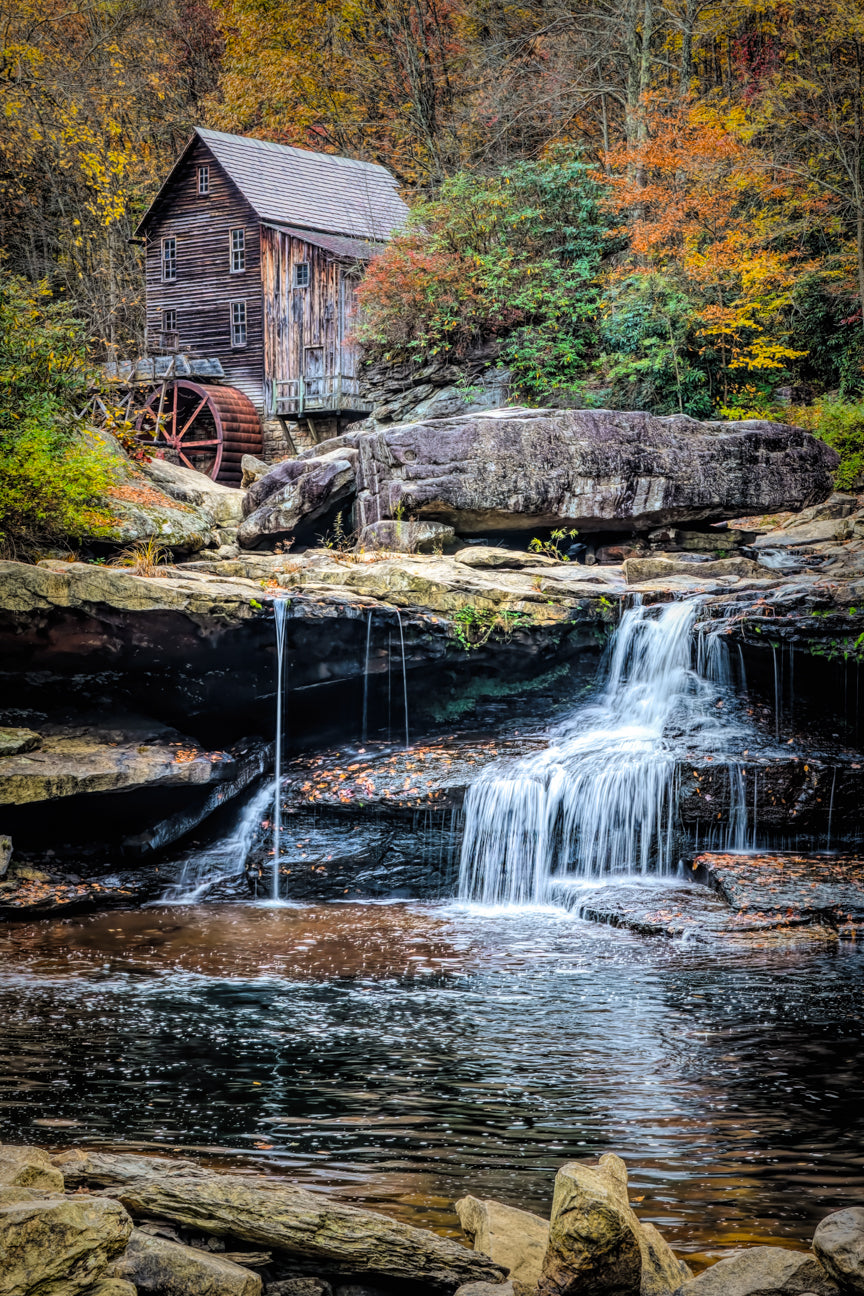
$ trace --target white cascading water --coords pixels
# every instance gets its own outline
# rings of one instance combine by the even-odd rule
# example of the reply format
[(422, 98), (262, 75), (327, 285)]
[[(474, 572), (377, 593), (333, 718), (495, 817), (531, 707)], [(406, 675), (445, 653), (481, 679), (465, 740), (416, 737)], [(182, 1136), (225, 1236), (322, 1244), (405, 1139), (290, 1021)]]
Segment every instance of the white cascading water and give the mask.
[(220, 883), (242, 875), (249, 854), (271, 802), (273, 794), (271, 781), (267, 780), (253, 795), (239, 814), (233, 829), (228, 836), (205, 848), (190, 853), (185, 859), (177, 880), (167, 888), (159, 903), (194, 904), (204, 899), (212, 888)]
[(677, 871), (677, 767), (682, 757), (708, 755), (729, 766), (730, 808), (717, 847), (743, 850), (747, 844), (743, 778), (731, 750), (740, 731), (731, 713), (725, 647), (714, 634), (702, 636), (697, 661), (706, 673), (691, 668), (698, 599), (650, 607), (636, 606), (625, 611), (613, 638), (603, 690), (597, 700), (578, 709), (557, 729), (548, 748), (508, 768), (490, 768), (468, 789), (458, 892), (463, 900), (489, 905), (543, 904), (565, 882), (607, 874), (671, 874)]

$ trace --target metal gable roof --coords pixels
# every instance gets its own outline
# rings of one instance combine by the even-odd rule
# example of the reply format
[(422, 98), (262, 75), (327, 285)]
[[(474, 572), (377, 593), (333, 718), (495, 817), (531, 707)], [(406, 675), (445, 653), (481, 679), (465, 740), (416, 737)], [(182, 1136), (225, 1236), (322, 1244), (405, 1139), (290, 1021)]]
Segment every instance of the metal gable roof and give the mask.
[(395, 179), (383, 166), (198, 127), (140, 223), (136, 235), (143, 231), (197, 138), (201, 140), (262, 221), (375, 242), (384, 241), (405, 222), (409, 210), (398, 194)]
[(386, 169), (378, 165), (199, 128), (196, 132), (262, 219), (332, 233), (376, 241), (384, 240), (406, 220), (407, 208), (397, 192), (396, 181)]
[(347, 260), (370, 260), (382, 250), (382, 245), (368, 240), (359, 240), (286, 225), (274, 222), (265, 222), (268, 227), (323, 249), (340, 259)]

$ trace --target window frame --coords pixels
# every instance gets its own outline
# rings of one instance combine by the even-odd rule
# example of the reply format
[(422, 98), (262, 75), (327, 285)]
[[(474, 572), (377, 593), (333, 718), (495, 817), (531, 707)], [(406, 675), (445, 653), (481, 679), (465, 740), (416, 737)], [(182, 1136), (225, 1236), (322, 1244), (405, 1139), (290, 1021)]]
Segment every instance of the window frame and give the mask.
[[(232, 349), (242, 349), (248, 346), (248, 316), (247, 303), (245, 299), (229, 302), (229, 312), (230, 340)], [(240, 328), (242, 331), (242, 340), (237, 340)]]
[[(293, 287), (307, 289), (311, 283), (311, 267), (308, 261), (294, 263)], [(305, 271), (305, 276), (301, 279), (300, 271)]]
[(209, 164), (199, 164), (197, 168), (197, 193), (199, 197), (210, 196), (210, 169)]
[[(232, 227), (229, 231), (229, 268), (231, 274), (245, 273), (246, 267), (246, 232), (245, 227)], [(239, 235), (239, 244), (236, 242)]]
[[(177, 236), (166, 236), (161, 239), (160, 251), (161, 265), (161, 282), (166, 283), (174, 283), (177, 279)], [(167, 248), (171, 245), (170, 256)]]
[(161, 331), (164, 333), (177, 332), (177, 312), (176, 308), (164, 308), (162, 311)]

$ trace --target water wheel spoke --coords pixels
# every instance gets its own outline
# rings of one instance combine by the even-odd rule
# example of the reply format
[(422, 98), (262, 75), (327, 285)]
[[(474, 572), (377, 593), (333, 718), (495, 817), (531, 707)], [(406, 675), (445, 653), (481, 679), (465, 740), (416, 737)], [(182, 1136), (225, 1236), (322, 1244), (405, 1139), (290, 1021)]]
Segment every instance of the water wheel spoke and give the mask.
[(171, 420), (171, 434), (170, 439), (173, 445), (177, 446), (178, 440), (176, 433), (178, 414), (179, 384), (175, 383), (173, 391), (173, 412)]
[(184, 441), (183, 448), (188, 452), (193, 452), (202, 447), (212, 447), (219, 444), (218, 440), (203, 440), (199, 441)]
[(177, 435), (178, 442), (182, 439), (200, 412), (208, 402), (208, 396), (206, 392), (190, 417)]
[(197, 471), (184, 452), (183, 449), (178, 448), (177, 451), (178, 456), (192, 471)]

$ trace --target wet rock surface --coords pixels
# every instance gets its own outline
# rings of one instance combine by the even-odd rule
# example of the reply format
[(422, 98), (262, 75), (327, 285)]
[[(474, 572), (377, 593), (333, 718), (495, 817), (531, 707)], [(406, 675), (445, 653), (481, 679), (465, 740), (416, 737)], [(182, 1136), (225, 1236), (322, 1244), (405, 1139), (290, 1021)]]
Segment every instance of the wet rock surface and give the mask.
[(579, 915), (587, 920), (625, 929), (642, 936), (659, 936), (707, 944), (720, 940), (760, 947), (778, 945), (822, 946), (838, 941), (838, 930), (819, 916), (760, 908), (739, 912), (732, 910), (724, 899), (705, 886), (693, 884), (626, 880), (623, 884), (600, 884), (572, 892), (569, 898)]
[[(47, 849), (64, 854), (112, 849), (132, 856), (152, 853), (178, 839), (247, 788), (263, 770), (269, 758), (269, 745), (260, 739), (248, 739), (219, 750), (206, 750), (191, 738), (144, 716), (115, 714), (109, 722), (91, 714), (70, 717), (70, 723), (42, 723), (39, 749), (0, 758), (0, 801), (4, 824), (19, 847), (32, 852)], [(44, 806), (49, 803), (62, 806), (54, 820), (46, 820)]]
[(842, 936), (853, 939), (864, 929), (864, 859), (846, 855), (811, 855), (755, 852), (743, 855), (704, 853), (694, 859), (693, 866), (738, 914), (749, 914), (754, 916), (777, 915), (790, 924), (820, 922), (834, 929)]

